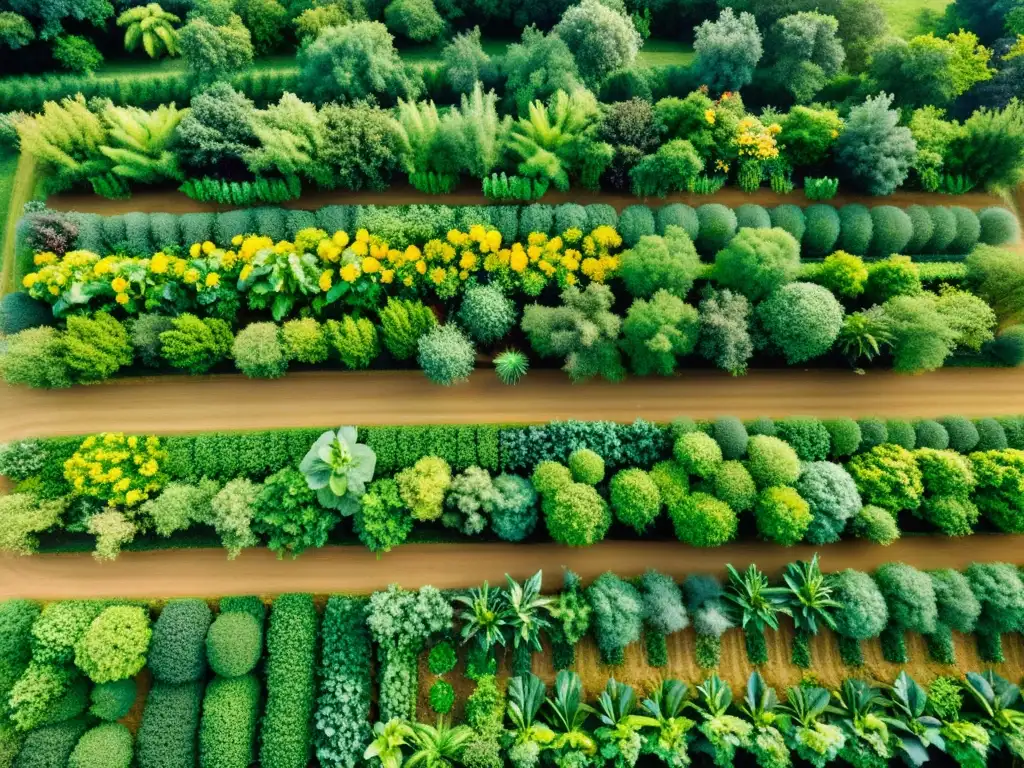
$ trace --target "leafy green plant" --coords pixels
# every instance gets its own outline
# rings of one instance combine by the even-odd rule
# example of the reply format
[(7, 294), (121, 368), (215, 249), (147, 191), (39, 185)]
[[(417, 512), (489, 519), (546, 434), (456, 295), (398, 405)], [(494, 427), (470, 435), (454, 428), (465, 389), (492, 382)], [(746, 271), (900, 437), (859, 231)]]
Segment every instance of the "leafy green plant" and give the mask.
[(762, 664), (768, 662), (767, 651), (764, 639), (764, 631), (768, 628), (778, 632), (778, 614), (791, 615), (791, 610), (787, 605), (787, 590), (783, 587), (771, 587), (765, 574), (752, 563), (742, 575), (730, 564), (726, 564), (730, 579), (729, 589), (725, 594), (725, 598), (732, 605), (735, 615), (734, 620), (741, 626), (745, 633), (748, 658), (752, 664)]
[(1020, 687), (990, 671), (983, 674), (967, 673), (965, 688), (981, 711), (982, 716), (975, 719), (985, 726), (992, 738), (992, 743), (995, 748), (1005, 747), (1017, 759), (1024, 757), (1024, 713), (1018, 707), (1021, 696)]
[(525, 653), (542, 650), (540, 632), (551, 625), (545, 614), (554, 599), (541, 595), (542, 573), (540, 570), (521, 584), (506, 574), (507, 586), (500, 594), (500, 599), (503, 604), (506, 630), (511, 637), (512, 647)]
[(386, 723), (376, 722), (373, 728), (373, 739), (367, 747), (363, 755), (363, 759), (371, 761), (375, 759), (379, 760), (382, 768), (399, 768), (403, 763), (402, 747), (408, 745), (412, 740), (414, 733), (412, 726), (403, 720), (396, 718), (390, 720)]
[(837, 704), (829, 710), (839, 717), (838, 723), (846, 735), (846, 742), (838, 755), (853, 765), (885, 767), (892, 756), (889, 728), (884, 714), (886, 703), (881, 690), (864, 680), (846, 679), (836, 696)]
[(585, 730), (586, 719), (595, 711), (583, 701), (582, 681), (577, 673), (562, 669), (556, 676), (554, 694), (547, 699), (548, 708), (547, 721), (556, 735), (550, 746), (564, 760), (574, 754), (587, 758), (597, 753), (597, 744), (592, 735)]
[(509, 749), (509, 757), (515, 765), (536, 765), (540, 752), (553, 742), (556, 736), (554, 731), (537, 718), (545, 701), (546, 688), (542, 680), (531, 673), (524, 676), (517, 676), (509, 680), (507, 691), (507, 715), (513, 726), (513, 742)]
[(495, 589), (493, 594), (486, 580), (481, 587), (471, 589), (468, 596), (456, 596), (455, 602), (466, 607), (457, 613), (457, 618), (463, 623), (461, 635), (464, 644), (475, 639), (478, 646), (484, 653), (489, 654), (495, 645), (506, 645), (506, 629), (509, 624), (507, 606), (500, 589)]
[(806, 654), (806, 663), (800, 666), (810, 666), (809, 638), (817, 634), (822, 626), (835, 630), (836, 626), (833, 610), (839, 607), (839, 603), (832, 598), (832, 588), (819, 566), (817, 553), (810, 562), (797, 561), (789, 564), (783, 576), (788, 592), (787, 596), (788, 606), (796, 628), (793, 653), (795, 664), (799, 654)]
[(901, 756), (915, 768), (922, 765), (929, 760), (928, 747), (943, 748), (943, 742), (940, 732), (942, 722), (927, 713), (928, 695), (924, 688), (903, 671), (898, 677), (889, 691), (889, 702), (895, 717), (887, 717), (886, 721), (896, 739), (896, 744)]
[(786, 734), (787, 741), (799, 757), (809, 762), (817, 768), (823, 768), (828, 763), (835, 759), (845, 743), (846, 738), (841, 728), (822, 719), (829, 707), (830, 694), (827, 689), (814, 686), (800, 686), (787, 689), (787, 702), (779, 708), (790, 716), (791, 722)]
[(357, 431), (355, 427), (341, 427), (337, 432), (329, 431), (322, 434), (308, 451), (298, 467), (305, 476), (310, 489), (317, 491), (317, 500), (324, 508), (338, 510), (342, 516), (350, 516), (359, 509), (359, 500), (366, 491), (366, 485), (372, 481), (377, 457), (373, 450), (366, 445), (357, 442)]
[(748, 679), (744, 700), (740, 705), (740, 710), (751, 720), (754, 730), (748, 748), (755, 756), (759, 764), (765, 768), (787, 768), (791, 764), (789, 751), (779, 727), (782, 723), (777, 712), (779, 702), (775, 689), (767, 685), (760, 673), (755, 670)]
[(692, 706), (704, 718), (698, 729), (704, 739), (699, 745), (703, 750), (711, 754), (716, 765), (727, 766), (732, 765), (736, 750), (742, 748), (749, 748), (754, 726), (738, 717), (728, 714), (733, 698), (731, 690), (715, 673), (697, 688), (699, 698)]
[(631, 686), (618, 682), (612, 677), (607, 681), (605, 689), (598, 697), (597, 716), (602, 725), (595, 732), (600, 748), (600, 754), (618, 768), (630, 768), (635, 765), (640, 754), (642, 743), (640, 729), (647, 727), (654, 727), (659, 724), (657, 720), (649, 716), (636, 714), (637, 702), (635, 692)]
[(671, 768), (683, 768), (689, 765), (691, 760), (688, 749), (689, 733), (695, 725), (693, 720), (682, 715), (688, 705), (687, 700), (689, 689), (686, 684), (674, 679), (668, 679), (661, 682), (642, 703), (642, 707), (656, 723), (657, 730), (647, 732), (643, 748), (644, 753), (652, 754), (666, 763)]

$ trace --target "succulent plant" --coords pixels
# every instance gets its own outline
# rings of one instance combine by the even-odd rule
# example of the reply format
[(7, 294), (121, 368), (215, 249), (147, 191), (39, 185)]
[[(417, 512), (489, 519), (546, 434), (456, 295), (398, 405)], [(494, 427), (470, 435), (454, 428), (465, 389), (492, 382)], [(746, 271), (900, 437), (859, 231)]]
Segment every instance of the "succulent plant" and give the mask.
[(352, 515), (358, 508), (359, 499), (365, 492), (367, 484), (373, 479), (376, 460), (375, 452), (366, 445), (357, 442), (357, 432), (355, 427), (341, 427), (337, 432), (327, 431), (320, 436), (307, 453), (300, 464), (299, 469), (305, 475), (309, 488), (317, 491), (318, 502), (326, 508), (337, 510), (344, 516)]

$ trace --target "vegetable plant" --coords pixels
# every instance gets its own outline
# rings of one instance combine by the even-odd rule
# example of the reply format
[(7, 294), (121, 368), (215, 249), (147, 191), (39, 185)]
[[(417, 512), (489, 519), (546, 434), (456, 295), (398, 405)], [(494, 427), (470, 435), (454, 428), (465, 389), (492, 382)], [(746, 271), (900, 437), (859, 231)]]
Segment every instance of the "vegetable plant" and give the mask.
[(366, 491), (366, 486), (373, 478), (376, 461), (375, 452), (366, 445), (357, 442), (357, 432), (355, 427), (341, 427), (337, 432), (327, 431), (320, 436), (304, 457), (299, 468), (306, 477), (309, 488), (317, 491), (317, 500), (324, 508), (337, 510), (346, 517), (353, 514), (359, 509), (359, 500)]

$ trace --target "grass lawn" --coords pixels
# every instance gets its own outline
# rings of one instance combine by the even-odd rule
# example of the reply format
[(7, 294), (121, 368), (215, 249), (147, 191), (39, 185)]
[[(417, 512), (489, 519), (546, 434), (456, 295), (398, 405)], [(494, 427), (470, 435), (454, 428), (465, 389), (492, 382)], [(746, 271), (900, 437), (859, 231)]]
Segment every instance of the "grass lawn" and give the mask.
[[(121, 77), (135, 75), (155, 76), (179, 73), (185, 70), (184, 61), (180, 58), (164, 58), (155, 61), (141, 58), (121, 59), (104, 62), (94, 75), (100, 78)], [(259, 70), (271, 70), (292, 69), (296, 67), (295, 54), (281, 54), (255, 59), (251, 68)]]
[(16, 262), (15, 243), (16, 245), (15, 227), (25, 203), (32, 199), (37, 179), (34, 171), (36, 162), (28, 155), (22, 155), (20, 160), (17, 154), (0, 153), (0, 242), (2, 261), (2, 270), (0, 270), (0, 296), (16, 289), (22, 275)]
[(923, 11), (929, 11), (941, 16), (952, 0), (877, 0), (878, 5), (883, 9), (889, 20), (893, 33), (903, 37), (909, 37), (926, 32), (920, 25), (921, 15)]

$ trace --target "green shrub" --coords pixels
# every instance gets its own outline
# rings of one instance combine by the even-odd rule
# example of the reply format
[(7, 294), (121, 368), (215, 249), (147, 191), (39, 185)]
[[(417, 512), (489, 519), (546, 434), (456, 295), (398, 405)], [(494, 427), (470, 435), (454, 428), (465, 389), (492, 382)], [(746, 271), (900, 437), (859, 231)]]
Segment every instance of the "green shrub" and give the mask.
[(635, 299), (629, 308), (622, 326), (623, 333), (622, 348), (627, 354), (634, 373), (641, 375), (671, 375), (684, 357), (692, 353), (697, 342), (699, 329), (699, 314), (697, 310), (667, 290), (659, 289), (650, 300)]
[(152, 639), (147, 657), (147, 662), (155, 679), (161, 682), (175, 684), (195, 681), (203, 678), (206, 670), (204, 643), (213, 616), (205, 601), (197, 599), (171, 600), (164, 608), (154, 625)]
[(308, 364), (317, 364), (326, 361), (328, 354), (328, 342), (321, 325), (313, 317), (286, 321), (281, 328), (281, 343), (287, 360)]
[(904, 211), (911, 221), (912, 229), (912, 235), (903, 252), (913, 254), (922, 253), (934, 235), (935, 226), (928, 209), (919, 205), (911, 205)]
[(852, 204), (841, 207), (839, 211), (841, 230), (838, 246), (841, 250), (857, 256), (867, 256), (873, 237), (873, 222), (870, 211), (864, 206), (859, 204)]
[(663, 461), (655, 464), (651, 469), (650, 476), (657, 486), (663, 502), (670, 507), (681, 502), (689, 492), (689, 481), (685, 471), (676, 461)]
[(787, 417), (776, 422), (777, 431), (775, 435), (792, 447), (801, 461), (822, 461), (827, 458), (830, 447), (830, 436), (822, 421), (811, 417)]
[(937, 607), (934, 589), (930, 577), (925, 573), (911, 566), (901, 563), (888, 563), (879, 567), (875, 573), (874, 578), (888, 606), (890, 626), (906, 631), (929, 634), (935, 631), (937, 619)]
[(288, 363), (280, 340), (278, 327), (272, 322), (259, 322), (248, 325), (237, 334), (232, 346), (232, 356), (238, 369), (249, 378), (279, 378), (286, 372)]
[(316, 493), (309, 488), (304, 474), (293, 467), (286, 467), (267, 478), (252, 504), (251, 532), (266, 538), (267, 546), (281, 556), (287, 553), (294, 557), (309, 547), (319, 547), (325, 544), (330, 531), (338, 522), (338, 515), (322, 508), (316, 501)]
[(502, 474), (494, 479), (494, 486), (500, 497), (491, 512), (491, 526), (496, 535), (502, 540), (514, 542), (521, 541), (531, 534), (535, 528), (538, 519), (537, 494), (529, 480), (517, 475)]
[(888, 623), (888, 608), (884, 597), (874, 580), (868, 574), (848, 568), (833, 575), (830, 580), (833, 591), (832, 597), (839, 605), (834, 614), (837, 633), (844, 637), (860, 641), (871, 639), (878, 636)]
[(740, 459), (745, 455), (748, 438), (747, 430), (739, 419), (732, 417), (720, 417), (713, 422), (711, 434), (721, 449), (723, 459), (728, 460)]
[(197, 764), (196, 734), (199, 727), (203, 686), (201, 682), (173, 685), (156, 682), (149, 692), (137, 736), (137, 750), (136, 755), (139, 768), (194, 768)]
[(913, 427), (909, 422), (899, 419), (891, 419), (886, 422), (887, 441), (894, 444), (909, 450), (914, 450), (916, 443), (916, 433)]
[(800, 263), (799, 242), (780, 228), (765, 230), (741, 230), (715, 257), (714, 277), (720, 285), (738, 292), (753, 301), (763, 298), (795, 278), (799, 271)]
[[(677, 226), (684, 230), (691, 241), (695, 241), (699, 236), (700, 222), (696, 211), (690, 206), (679, 203), (673, 203), (660, 207), (656, 212), (657, 234), (664, 236), (670, 226)], [(612, 222), (611, 226), (615, 226), (617, 222)], [(590, 229), (594, 228), (591, 224)]]
[(922, 476), (913, 455), (905, 449), (893, 444), (886, 443), (875, 447), (852, 458), (847, 467), (866, 503), (878, 506), (895, 513), (904, 510), (913, 510), (919, 507), (923, 493)]
[(952, 537), (969, 535), (973, 532), (980, 515), (979, 510), (972, 502), (964, 498), (949, 496), (934, 496), (924, 499), (921, 510), (921, 517), (933, 525), (946, 536)]
[(13, 764), (13, 768), (62, 768), (67, 765), (77, 743), (87, 728), (83, 720), (75, 719), (38, 728), (28, 733)]
[(261, 728), (260, 763), (288, 768), (306, 768), (311, 756), (311, 724), (315, 691), (314, 670), (317, 640), (317, 615), (311, 595), (287, 594), (277, 598), (272, 605), (267, 641), (266, 688), (266, 704)]
[(531, 477), (531, 481), (535, 490), (542, 496), (554, 493), (573, 482), (572, 472), (565, 465), (552, 461), (541, 461), (536, 467)]
[(829, 457), (833, 459), (844, 459), (850, 457), (860, 449), (862, 439), (860, 426), (853, 419), (847, 418), (825, 420), (823, 423), (830, 436), (830, 446)]
[(772, 487), (764, 489), (759, 495), (755, 507), (755, 513), (758, 530), (767, 540), (786, 546), (791, 546), (802, 540), (812, 520), (812, 516), (807, 502), (793, 488), (783, 487)]
[(717, 547), (729, 542), (735, 537), (737, 528), (737, 514), (728, 504), (705, 493), (697, 492), (685, 497), (677, 503), (669, 506), (668, 510), (677, 538), (684, 543), (697, 547)]
[(102, 683), (132, 677), (142, 669), (146, 660), (145, 656), (152, 634), (148, 614), (143, 608), (128, 606), (111, 606), (98, 615), (76, 645), (75, 663), (93, 682)]
[(997, 246), (1017, 242), (1020, 238), (1020, 225), (1012, 212), (1002, 207), (989, 207), (979, 212), (978, 216), (980, 228), (980, 241), (986, 245)]
[(728, 244), (737, 233), (737, 222), (735, 213), (724, 205), (711, 203), (702, 205), (696, 211), (699, 223), (699, 233), (696, 243), (699, 251), (704, 254), (712, 254), (716, 253)]
[(242, 677), (252, 671), (259, 661), (262, 654), (262, 623), (250, 614), (243, 612), (222, 612), (212, 623), (205, 638), (206, 657), (214, 673), (224, 678)]
[(776, 436), (776, 427), (773, 419), (766, 417), (760, 417), (747, 423), (746, 427), (749, 435), (763, 435), (772, 437)]
[(711, 488), (715, 497), (726, 503), (737, 513), (747, 512), (753, 509), (757, 496), (757, 490), (753, 480), (745, 466), (740, 461), (725, 461), (719, 467), (711, 481)]
[(576, 482), (592, 485), (596, 485), (604, 479), (605, 471), (605, 463), (601, 456), (588, 448), (579, 448), (570, 453), (567, 463), (573, 477)]
[(951, 210), (956, 221), (956, 235), (946, 249), (949, 253), (960, 254), (970, 253), (978, 243), (981, 235), (981, 229), (978, 217), (972, 210), (961, 206), (952, 206)]
[(133, 751), (132, 733), (124, 725), (113, 723), (105, 723), (91, 729), (82, 735), (71, 754), (67, 764), (68, 768), (128, 768), (132, 765)]
[(1015, 630), (1024, 616), (1024, 585), (1015, 566), (1005, 563), (973, 563), (966, 570), (965, 574), (970, 584), (971, 588), (981, 607), (981, 611), (977, 622), (976, 632), (999, 634)]
[(804, 464), (795, 488), (808, 505), (812, 519), (808, 527), (806, 537), (810, 543), (817, 545), (838, 542), (850, 519), (862, 509), (861, 499), (854, 480), (842, 466), (824, 461), (815, 461)]
[(932, 236), (922, 251), (928, 253), (945, 253), (950, 251), (950, 246), (956, 237), (957, 229), (957, 218), (950, 208), (942, 206), (934, 206), (927, 209), (932, 220), (933, 230)]
[(75, 646), (89, 628), (92, 622), (104, 609), (104, 603), (97, 600), (66, 600), (49, 603), (45, 605), (39, 617), (32, 626), (32, 657), (34, 662), (41, 664), (69, 664), (74, 660)]
[(1001, 365), (1009, 367), (1017, 367), (1024, 363), (1024, 325), (1012, 325), (999, 332), (994, 340), (985, 345), (983, 352), (991, 359)]
[(130, 342), (133, 348), (135, 357), (148, 367), (159, 367), (162, 363), (160, 334), (173, 328), (173, 318), (161, 315), (149, 314), (142, 314), (129, 324)]
[(544, 494), (542, 506), (549, 535), (554, 541), (571, 546), (589, 546), (604, 538), (611, 521), (611, 514), (606, 503), (592, 486), (582, 483), (574, 482), (560, 487), (552, 493)]
[(459, 321), (473, 340), (482, 344), (491, 344), (505, 337), (516, 322), (516, 305), (498, 289), (492, 286), (472, 286), (465, 291), (459, 311)]
[(894, 206), (883, 205), (873, 207), (870, 212), (872, 220), (872, 237), (869, 249), (871, 255), (884, 258), (894, 254), (903, 254), (913, 235), (913, 224), (909, 216), (901, 209)]
[(749, 203), (745, 203), (736, 208), (734, 212), (737, 220), (737, 227), (741, 229), (745, 228), (758, 229), (768, 229), (772, 227), (771, 218), (767, 210), (759, 205)]
[(869, 450), (888, 441), (888, 435), (886, 422), (875, 418), (862, 419), (858, 422), (861, 432), (862, 441), (861, 446), (862, 450)]
[(391, 298), (388, 299), (387, 305), (379, 313), (384, 344), (390, 353), (398, 360), (407, 360), (417, 352), (419, 339), (437, 324), (436, 315), (421, 302)]
[(1007, 436), (1001, 424), (996, 420), (992, 418), (984, 418), (976, 421), (975, 424), (979, 438), (973, 449), (979, 451), (999, 450), (1008, 448), (1008, 441)]
[(13, 685), (26, 669), (32, 657), (31, 646), (31, 634), (32, 626), (40, 614), (40, 607), (32, 601), (16, 599), (11, 599), (0, 602), (0, 694), (5, 700)]
[(631, 468), (619, 471), (611, 480), (609, 491), (610, 503), (616, 519), (642, 534), (656, 519), (661, 509), (661, 495), (657, 485), (648, 473), (640, 469)]
[(124, 679), (116, 681), (99, 684), (93, 687), (90, 693), (91, 705), (88, 712), (98, 719), (111, 722), (119, 720), (127, 715), (134, 705), (137, 697), (137, 687), (134, 679)]
[(802, 241), (806, 230), (806, 222), (804, 212), (798, 205), (784, 204), (773, 208), (770, 212), (770, 217), (773, 228), (779, 228), (790, 234), (798, 244)]
[(978, 443), (980, 437), (976, 426), (968, 418), (957, 416), (951, 416), (939, 420), (949, 436), (949, 446), (951, 450), (965, 454), (970, 453)]
[(640, 639), (644, 609), (643, 599), (636, 587), (610, 572), (606, 572), (598, 577), (586, 590), (586, 598), (593, 611), (592, 630), (604, 663), (622, 664), (624, 648)]
[(427, 521), (440, 519), (444, 494), (451, 485), (451, 469), (448, 463), (436, 456), (427, 456), (416, 461), (414, 465), (398, 473), (395, 478), (402, 500), (409, 509), (414, 519)]
[(918, 268), (908, 256), (892, 256), (886, 259), (872, 263), (869, 268), (869, 274), (865, 289), (865, 298), (874, 303), (882, 303), (894, 297), (915, 295), (921, 293), (922, 287)]
[(345, 315), (339, 320), (328, 320), (324, 327), (324, 334), (329, 346), (345, 366), (354, 370), (367, 368), (380, 354), (377, 328), (370, 320), (364, 317), (356, 318), (350, 315)]
[(868, 505), (863, 507), (852, 521), (850, 527), (855, 536), (882, 546), (888, 546), (896, 542), (900, 537), (900, 531), (895, 518), (889, 511), (876, 506)]
[(443, 680), (439, 680), (434, 682), (429, 691), (429, 703), (432, 710), (439, 715), (444, 715), (449, 713), (454, 705), (455, 697), (455, 692), (451, 684)]
[(914, 425), (915, 433), (915, 443), (919, 448), (946, 449), (949, 445), (949, 436), (945, 428), (939, 422), (932, 420), (921, 420)]
[(610, 226), (614, 228), (618, 228), (618, 214), (613, 206), (606, 204), (587, 204), (585, 208), (587, 215), (587, 219), (586, 230), (591, 231), (600, 226)]
[(171, 366), (193, 374), (205, 373), (225, 359), (230, 352), (233, 342), (233, 336), (227, 323), (222, 320), (214, 318), (201, 319), (188, 313), (177, 316), (173, 321), (173, 328), (160, 334), (161, 355)]
[(53, 324), (53, 313), (51, 307), (46, 303), (33, 298), (23, 291), (17, 291), (6, 294), (0, 301), (0, 331), (6, 336), (11, 336), (24, 330), (41, 326), (47, 326)]
[(974, 631), (981, 609), (981, 605), (971, 589), (970, 583), (964, 573), (951, 569), (941, 569), (928, 572), (935, 592), (939, 623), (961, 633), (969, 633)]
[(791, 283), (779, 287), (757, 306), (755, 314), (772, 345), (782, 352), (789, 364), (798, 364), (822, 355), (830, 351), (842, 328), (844, 312), (842, 307), (830, 291), (820, 286), (809, 283)]
[(430, 651), (428, 658), (428, 667), (432, 674), (439, 676), (444, 675), (451, 671), (455, 668), (457, 661), (457, 654), (450, 642), (442, 641), (435, 645)]
[[(656, 227), (654, 216), (649, 207), (642, 205), (632, 205), (625, 208), (618, 217), (618, 230), (626, 247), (631, 248), (640, 242), (641, 238), (648, 235), (655, 235)], [(530, 209), (524, 209), (523, 215)]]
[(1005, 434), (1007, 438), (1008, 447), (1018, 450), (1024, 449), (1024, 419), (1013, 417), (999, 417), (997, 420), (1003, 428)]
[(199, 765), (203, 768), (247, 768), (252, 762), (261, 694), (259, 681), (253, 674), (238, 677), (213, 679), (208, 685), (203, 703), (203, 711), (199, 734)]
[(1024, 532), (1024, 497), (1020, 490), (1024, 485), (1024, 453), (1012, 450), (973, 453), (970, 458), (976, 481), (976, 488), (973, 500), (984, 515), (1001, 530), (1015, 533)]
[(551, 233), (554, 223), (554, 211), (552, 206), (544, 204), (534, 203), (521, 209), (519, 219), (519, 237), (525, 241), (531, 232), (535, 232), (547, 235)]
[(802, 243), (804, 252), (808, 257), (823, 257), (832, 253), (839, 238), (841, 229), (841, 219), (835, 208), (830, 205), (816, 204), (808, 207), (804, 212), (806, 227)]
[(750, 438), (747, 449), (748, 458), (747, 467), (758, 488), (791, 485), (797, 481), (800, 473), (800, 460), (793, 448), (779, 438), (762, 435), (757, 435)]
[(448, 386), (467, 380), (474, 368), (476, 353), (472, 343), (458, 327), (449, 324), (434, 326), (419, 339), (417, 361), (429, 380), (436, 384)]
[(682, 300), (686, 298), (701, 270), (699, 258), (689, 236), (679, 228), (671, 226), (663, 237), (645, 236), (632, 248), (621, 255), (620, 275), (629, 294), (635, 297), (649, 298), (662, 288)]
[(570, 229), (577, 229), (584, 233), (589, 231), (587, 223), (587, 210), (581, 205), (573, 203), (565, 203), (555, 207), (554, 216), (554, 233), (561, 234)]
[(38, 327), (21, 331), (7, 340), (7, 348), (4, 358), (3, 373), (6, 383), (14, 385), (25, 385), (35, 388), (59, 388), (70, 387), (72, 383), (71, 373), (64, 358), (63, 336), (57, 329), (49, 327)]
[(717, 470), (723, 459), (723, 453), (717, 442), (709, 436), (701, 432), (695, 432), (680, 436), (675, 442), (673, 448), (673, 455), (686, 474), (706, 479), (712, 477)]

